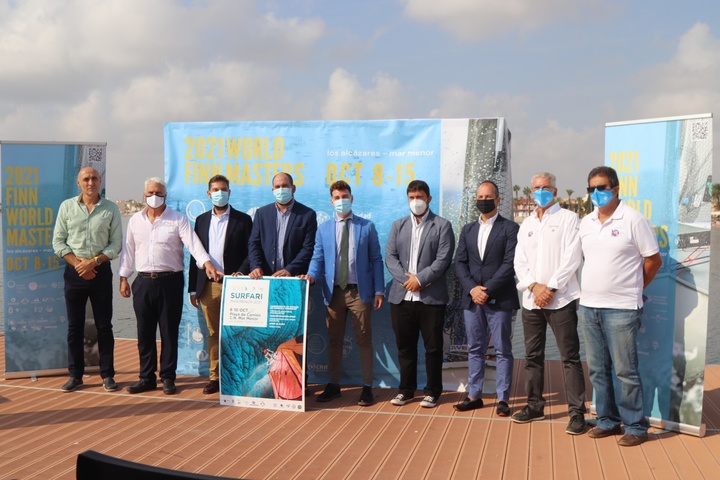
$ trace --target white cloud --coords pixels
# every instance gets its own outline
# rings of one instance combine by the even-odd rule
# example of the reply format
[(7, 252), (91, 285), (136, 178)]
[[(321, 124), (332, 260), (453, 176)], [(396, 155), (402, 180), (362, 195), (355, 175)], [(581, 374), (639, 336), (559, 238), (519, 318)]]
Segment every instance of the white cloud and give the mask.
[(404, 15), (421, 22), (435, 24), (461, 40), (479, 41), (512, 31), (530, 31), (577, 15), (581, 10), (594, 9), (600, 4), (598, 0), (447, 0), (440, 1), (431, 0), (398, 0), (405, 5)]
[(372, 81), (373, 86), (365, 89), (356, 77), (342, 68), (338, 68), (330, 75), (328, 92), (322, 110), (322, 118), (330, 120), (341, 119), (376, 119), (399, 118), (405, 117), (404, 113), (409, 104), (400, 81), (382, 73), (376, 74)]

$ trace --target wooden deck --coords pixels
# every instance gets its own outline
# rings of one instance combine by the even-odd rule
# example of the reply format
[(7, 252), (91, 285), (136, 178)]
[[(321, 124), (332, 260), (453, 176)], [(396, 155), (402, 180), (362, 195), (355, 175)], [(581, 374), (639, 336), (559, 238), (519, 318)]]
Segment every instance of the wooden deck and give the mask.
[[(222, 406), (201, 393), (205, 378), (178, 377), (178, 395), (166, 397), (161, 390), (137, 395), (103, 391), (99, 375), (85, 376), (83, 387), (67, 395), (58, 390), (67, 377), (0, 380), (0, 479), (73, 479), (77, 455), (89, 449), (134, 462), (197, 473), (251, 479), (425, 478), (590, 479), (720, 479), (720, 366), (707, 366), (703, 418), (708, 430), (704, 438), (651, 430), (651, 439), (641, 447), (619, 448), (614, 437), (597, 440), (564, 434), (567, 416), (560, 361), (550, 361), (546, 370), (546, 421), (520, 425), (495, 415), (495, 399), (486, 396), (486, 408), (468, 413), (456, 413), (451, 406), (463, 397), (458, 393), (445, 393), (437, 409), (420, 409), (419, 400), (399, 408), (388, 403), (397, 391), (375, 388), (376, 405), (364, 409), (355, 405), (361, 389), (354, 387), (344, 388), (342, 398), (323, 405), (310, 398), (305, 414)], [(137, 379), (137, 353), (135, 340), (116, 340), (116, 380), (123, 388)], [(524, 405), (522, 361), (516, 361), (511, 406), (514, 410)], [(4, 372), (4, 337), (0, 353), (0, 367)], [(310, 386), (316, 394), (323, 386)]]

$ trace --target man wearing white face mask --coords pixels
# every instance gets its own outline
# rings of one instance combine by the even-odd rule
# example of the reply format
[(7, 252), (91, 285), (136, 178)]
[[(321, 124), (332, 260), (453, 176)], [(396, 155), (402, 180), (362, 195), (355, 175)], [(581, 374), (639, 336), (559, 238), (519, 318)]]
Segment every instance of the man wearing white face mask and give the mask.
[(257, 209), (254, 216), (249, 248), (250, 269), (249, 276), (256, 279), (266, 276), (282, 277), (287, 276), (295, 276), (306, 273), (312, 255), (317, 227), (316, 212), (295, 200), (294, 195), (296, 188), (291, 175), (281, 171), (272, 178), (272, 191), (275, 198), (275, 202)]
[(390, 403), (400, 407), (413, 400), (417, 389), (418, 336), (422, 335), (425, 348), (425, 362), (427, 381), (421, 407), (432, 408), (438, 404), (442, 390), (443, 330), (446, 306), (449, 300), (446, 273), (451, 264), (455, 245), (455, 238), (450, 221), (434, 214), (428, 207), (432, 199), (428, 184), (420, 179), (408, 183), (407, 196), (411, 214), (395, 221), (391, 227), (386, 250), (386, 265), (393, 278), (389, 294), (392, 324), (397, 344), (400, 373), (399, 393)]
[[(233, 208), (229, 203), (230, 194), (229, 181), (225, 176), (215, 175), (209, 180), (207, 194), (213, 206), (211, 210), (198, 216), (195, 222), (195, 231), (210, 256), (213, 266), (223, 275), (241, 274), (246, 275), (249, 271), (248, 245), (253, 223), (250, 216)], [(219, 391), (219, 328), (222, 291), (222, 276), (218, 282), (208, 278), (204, 271), (197, 268), (195, 259), (191, 257), (189, 272), (189, 284), (188, 289), (191, 305), (201, 308), (208, 328), (208, 350), (210, 365), (209, 381), (203, 389), (203, 394), (213, 394)]]
[[(208, 279), (219, 280), (222, 274), (216, 270), (197, 236), (193, 231), (187, 217), (167, 207), (165, 203), (167, 192), (165, 183), (161, 179), (153, 177), (145, 181), (144, 197), (147, 207), (132, 216), (128, 224), (127, 233), (120, 259), (120, 294), (126, 298), (133, 296), (133, 306), (137, 321), (138, 347), (140, 359), (139, 381), (127, 388), (128, 393), (134, 394), (156, 389), (157, 352), (156, 341), (156, 331), (159, 325), (161, 340), (160, 375), (164, 394), (171, 395), (177, 393), (175, 384), (178, 349), (178, 337), (183, 305), (184, 267), (184, 245), (203, 268)], [(131, 288), (127, 279), (135, 270), (137, 274)]]
[(359, 349), (363, 386), (358, 405), (367, 406), (374, 404), (372, 391), (373, 373), (373, 355), (371, 321), (372, 308), (379, 309), (384, 302), (384, 282), (382, 256), (377, 232), (372, 222), (353, 214), (351, 188), (345, 181), (337, 181), (330, 186), (331, 202), (335, 212), (334, 221), (326, 221), (320, 225), (317, 232), (314, 250), (307, 275), (300, 275), (311, 283), (324, 276), (322, 287), (324, 301), (327, 307), (326, 321), (329, 337), (328, 357), (329, 381), (324, 391), (316, 398), (320, 402), (327, 402), (341, 395), (339, 383), (342, 369), (343, 346), (345, 335), (347, 317), (349, 313), (356, 343)]
[(532, 176), (531, 183), (536, 209), (520, 226), (514, 260), (515, 272), (518, 279), (517, 287), (522, 297), (522, 315), (526, 357), (525, 370), (525, 386), (527, 397), (527, 405), (511, 417), (515, 423), (525, 423), (544, 419), (544, 361), (547, 326), (551, 327), (556, 339), (563, 366), (565, 388), (570, 419), (565, 432), (574, 436), (585, 432), (585, 381), (580, 356), (580, 344), (578, 334), (577, 303), (580, 293), (577, 273), (582, 257), (578, 233), (579, 221), (577, 214), (561, 207), (556, 201), (556, 178), (553, 174), (545, 172)]

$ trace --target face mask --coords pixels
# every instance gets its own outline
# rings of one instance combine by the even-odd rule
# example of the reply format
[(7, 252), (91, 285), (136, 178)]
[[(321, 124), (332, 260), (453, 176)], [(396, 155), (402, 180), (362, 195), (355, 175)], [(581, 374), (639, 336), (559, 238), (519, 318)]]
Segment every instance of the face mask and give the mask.
[(496, 206), (494, 199), (484, 199), (482, 200), (477, 200), (476, 205), (477, 209), (483, 214), (487, 214), (495, 210)]
[(537, 206), (544, 208), (552, 202), (554, 198), (554, 194), (552, 191), (542, 190), (533, 191), (534, 200)]
[(343, 216), (347, 214), (351, 211), (352, 203), (351, 199), (339, 199), (335, 201), (334, 200), (333, 204), (335, 212)]
[(596, 190), (590, 195), (593, 205), (599, 207), (603, 207), (611, 201), (613, 197), (612, 190)]
[(211, 200), (213, 205), (219, 207), (223, 207), (227, 205), (229, 200), (229, 192), (225, 191), (215, 191), (211, 193)]
[(153, 196), (146, 197), (145, 200), (147, 205), (151, 208), (158, 208), (162, 206), (165, 202), (165, 198), (164, 196), (152, 195)]
[(427, 204), (424, 200), (414, 199), (409, 202), (409, 206), (412, 213), (417, 216), (422, 216), (426, 212), (427, 208)]
[(278, 188), (273, 191), (274, 197), (279, 204), (284, 205), (288, 203), (292, 200), (293, 196), (291, 188)]

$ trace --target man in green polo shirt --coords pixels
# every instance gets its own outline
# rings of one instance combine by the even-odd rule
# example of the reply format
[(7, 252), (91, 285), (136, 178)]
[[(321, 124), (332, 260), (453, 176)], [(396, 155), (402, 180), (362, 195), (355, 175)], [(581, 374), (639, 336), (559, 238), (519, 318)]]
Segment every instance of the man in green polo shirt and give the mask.
[(67, 313), (68, 331), (68, 367), (70, 378), (62, 387), (62, 392), (71, 392), (83, 384), (84, 366), (84, 339), (85, 313), (87, 301), (91, 302), (98, 339), (100, 371), (105, 391), (114, 391), (118, 388), (114, 378), (114, 340), (112, 328), (112, 273), (110, 261), (118, 256), (122, 247), (122, 222), (119, 208), (115, 203), (100, 196), (101, 178), (97, 170), (86, 166), (79, 171), (77, 182), (82, 194), (64, 201), (59, 208), (53, 238), (54, 253), (66, 261), (64, 276), (64, 290)]

